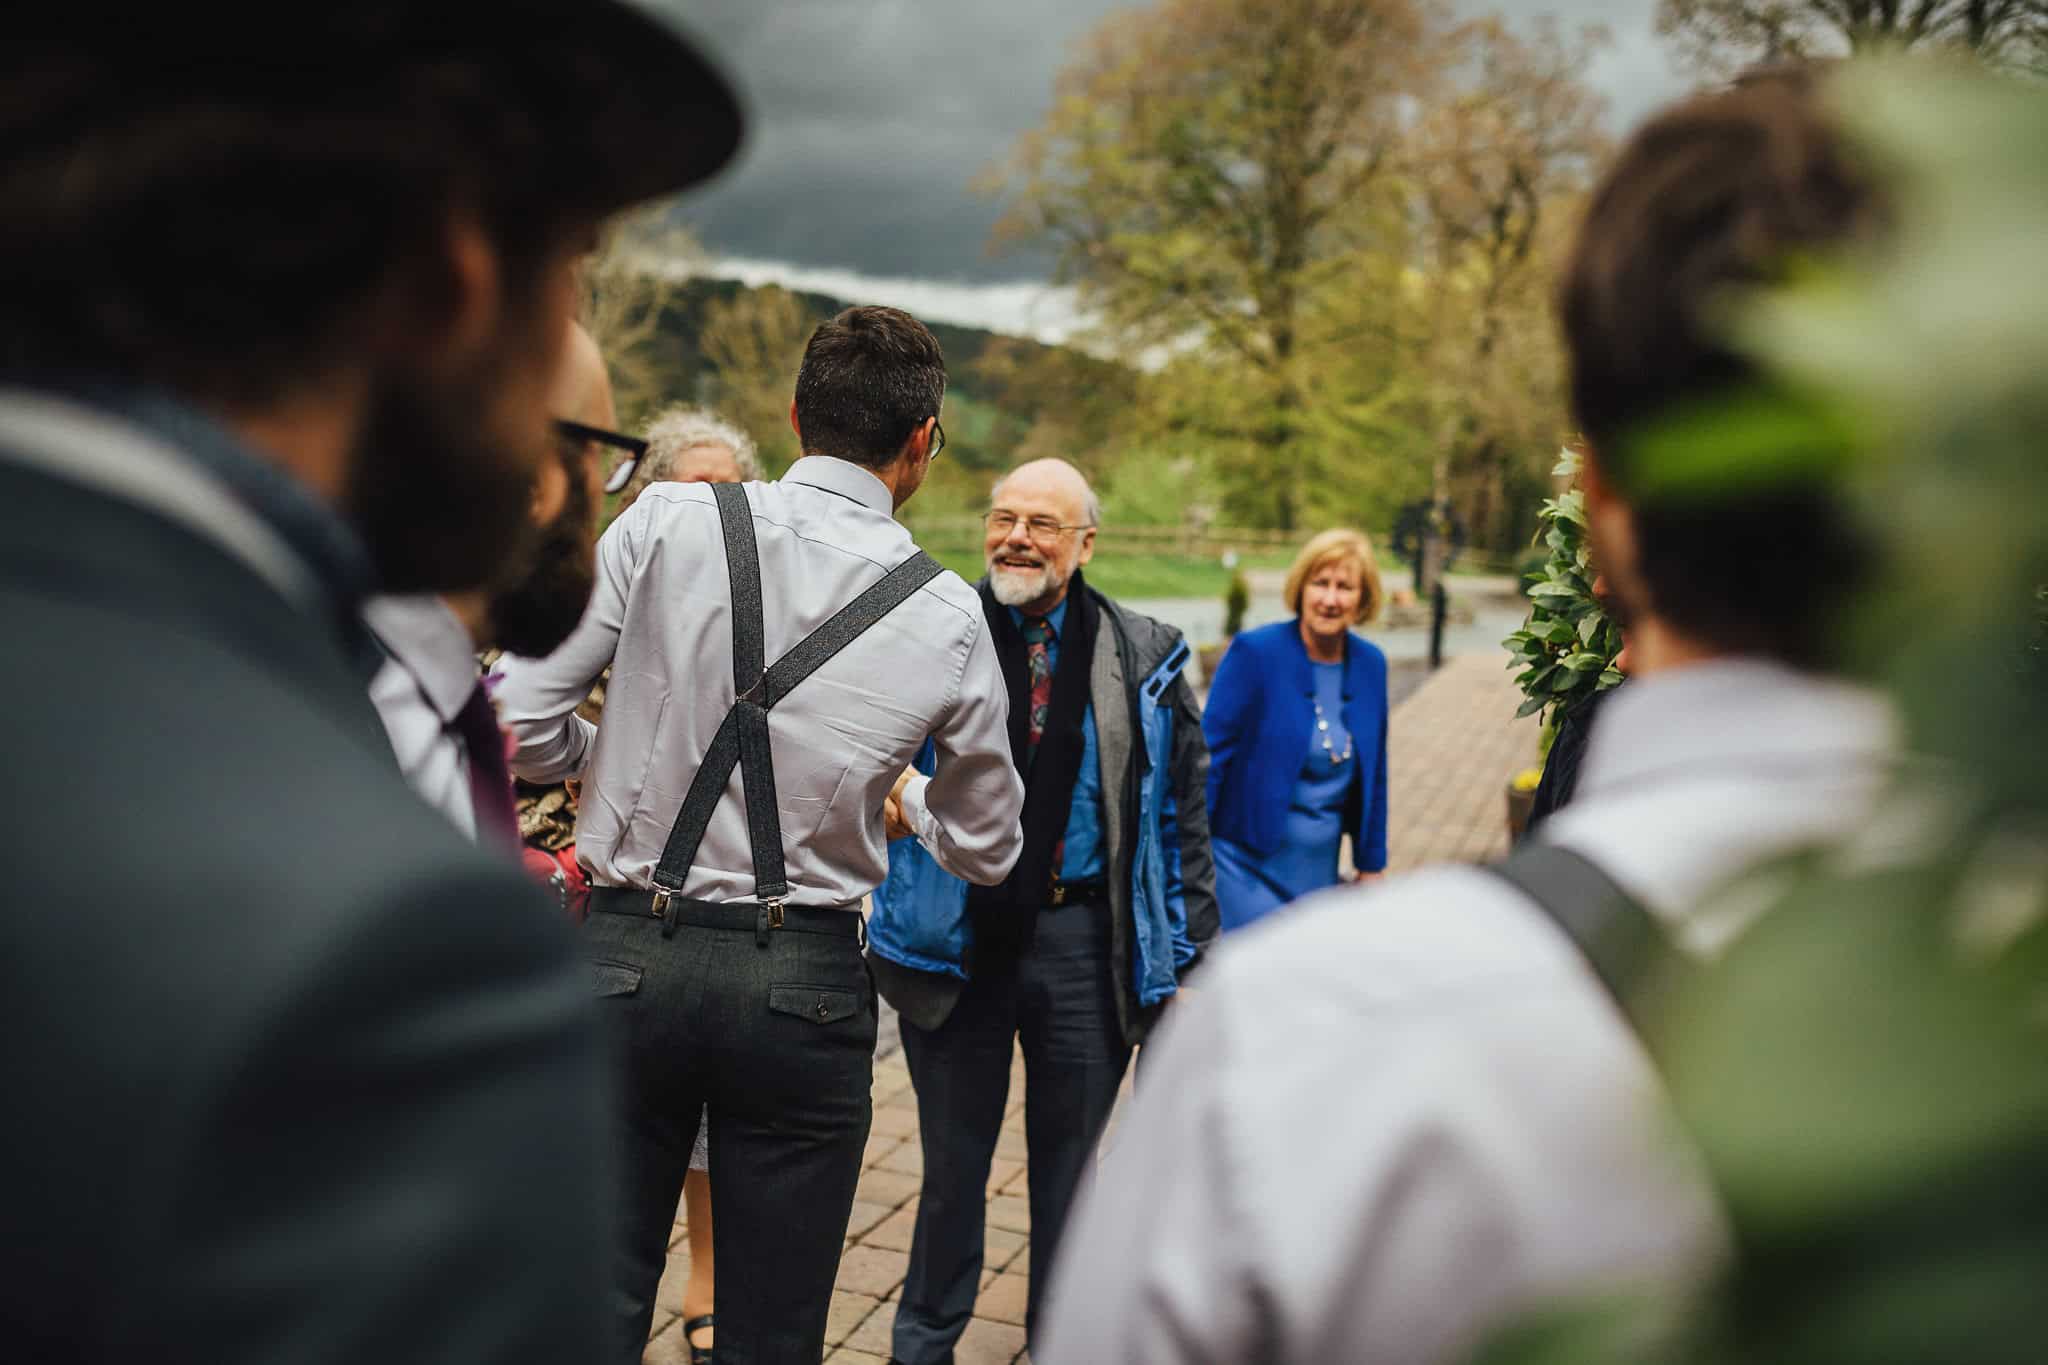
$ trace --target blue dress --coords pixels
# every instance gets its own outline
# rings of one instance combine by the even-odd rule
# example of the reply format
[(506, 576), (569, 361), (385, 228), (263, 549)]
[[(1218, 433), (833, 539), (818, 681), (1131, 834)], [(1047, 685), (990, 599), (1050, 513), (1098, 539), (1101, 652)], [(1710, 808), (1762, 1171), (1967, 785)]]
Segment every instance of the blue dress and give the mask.
[[(1343, 664), (1312, 664), (1315, 691), (1328, 731), (1311, 729), (1310, 745), (1290, 798), (1283, 845), (1267, 858), (1222, 837), (1212, 840), (1217, 897), (1224, 930), (1235, 930), (1294, 900), (1337, 883), (1346, 804), (1361, 764), (1343, 720)], [(1349, 752), (1345, 762), (1333, 761)]]

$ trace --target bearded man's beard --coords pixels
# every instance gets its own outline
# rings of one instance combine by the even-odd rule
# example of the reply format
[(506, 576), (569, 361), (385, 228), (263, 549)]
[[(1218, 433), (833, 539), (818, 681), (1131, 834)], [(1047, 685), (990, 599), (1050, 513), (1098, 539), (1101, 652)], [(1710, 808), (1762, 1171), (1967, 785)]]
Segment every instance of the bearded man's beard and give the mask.
[(491, 393), (506, 366), (495, 356), (458, 384), (429, 385), (410, 377), (387, 376), (375, 384), (344, 500), (344, 511), (366, 544), (378, 574), (380, 591), (395, 593), (453, 592), (476, 589), (499, 579), (532, 543), (529, 513), (534, 475), (550, 455), (554, 436), (547, 428), (518, 434), (487, 430), (484, 415), (492, 410)]
[(552, 653), (572, 634), (586, 608), (595, 580), (594, 511), (581, 470), (569, 468), (569, 492), (561, 513), (550, 525), (535, 532), (527, 542), (530, 550), (511, 579), (492, 592), (488, 605), (492, 643), (516, 655), (538, 658)]
[(991, 558), (987, 562), (992, 594), (1002, 606), (1020, 607), (1038, 601), (1058, 590), (1064, 584), (1057, 567), (1048, 557), (1043, 564), (1034, 569), (999, 566)]

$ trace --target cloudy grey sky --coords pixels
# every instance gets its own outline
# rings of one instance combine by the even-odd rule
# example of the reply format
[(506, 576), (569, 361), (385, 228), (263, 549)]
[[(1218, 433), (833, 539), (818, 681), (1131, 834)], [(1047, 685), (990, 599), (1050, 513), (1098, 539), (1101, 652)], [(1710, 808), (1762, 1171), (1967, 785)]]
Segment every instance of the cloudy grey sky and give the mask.
[[(771, 280), (925, 310), (934, 316), (1057, 337), (1072, 321), (1070, 302), (1041, 288), (1047, 262), (1028, 255), (989, 256), (986, 242), (999, 205), (972, 190), (970, 183), (1045, 114), (1057, 73), (1075, 42), (1126, 0), (669, 0), (737, 76), (750, 104), (751, 128), (742, 159), (715, 184), (684, 199), (680, 213), (722, 263), (714, 272), (758, 281)], [(1615, 38), (1587, 75), (1609, 99), (1617, 132), (1682, 87), (1651, 29), (1655, 0), (1505, 0), (1497, 7), (1520, 20), (1548, 11), (1570, 24), (1603, 23)], [(1482, 12), (1487, 0), (1461, 0), (1465, 10)]]

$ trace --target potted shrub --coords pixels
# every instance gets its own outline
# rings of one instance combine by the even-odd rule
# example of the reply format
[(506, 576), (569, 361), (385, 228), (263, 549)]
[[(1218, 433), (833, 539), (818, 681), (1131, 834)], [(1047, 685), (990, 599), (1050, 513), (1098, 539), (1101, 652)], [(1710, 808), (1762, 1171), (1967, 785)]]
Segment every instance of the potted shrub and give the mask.
[[(1545, 554), (1540, 565), (1525, 575), (1530, 614), (1523, 627), (1505, 640), (1524, 698), (1516, 717), (1542, 714), (1545, 754), (1562, 717), (1594, 695), (1622, 680), (1612, 663), (1622, 646), (1620, 631), (1593, 594), (1584, 495), (1575, 485), (1582, 458), (1577, 451), (1567, 447), (1552, 474), (1568, 482), (1565, 491), (1542, 504), (1538, 542)], [(1508, 787), (1509, 825), (1516, 837), (1525, 827), (1541, 767), (1516, 775)]]

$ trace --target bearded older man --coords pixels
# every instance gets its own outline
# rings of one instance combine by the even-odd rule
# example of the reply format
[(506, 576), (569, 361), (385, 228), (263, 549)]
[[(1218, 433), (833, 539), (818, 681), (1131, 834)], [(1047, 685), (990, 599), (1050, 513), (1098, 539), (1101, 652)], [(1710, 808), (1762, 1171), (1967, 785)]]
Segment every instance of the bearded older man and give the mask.
[(1111, 602), (1083, 582), (1100, 524), (1099, 502), (1081, 473), (1061, 459), (1025, 463), (996, 485), (985, 521), (986, 576), (977, 587), (1011, 694), (1010, 742), (1025, 787), (1024, 850), (1009, 878), (997, 887), (966, 887), (912, 840), (898, 841), (870, 923), (870, 958), (880, 990), (900, 1011), (905, 1052), (919, 1103), (925, 1171), (911, 1257), (893, 1332), (893, 1356), (908, 1365), (948, 1360), (973, 1310), (983, 1257), (983, 1193), (1006, 1104), (1013, 1044), (1021, 1039), (1027, 1071), (1026, 1122), (1032, 1240), (1027, 1326), (1033, 1323), (1069, 1204), (1112, 1107), (1131, 1054), (1218, 931), (1205, 806), (1207, 759), (1197, 704), (1182, 671), (1190, 651), (1177, 630)]

